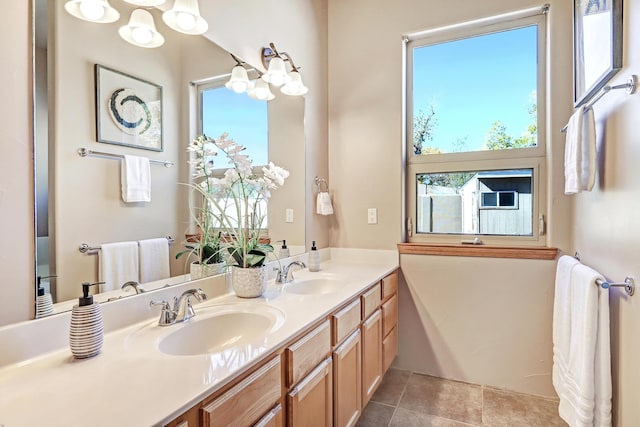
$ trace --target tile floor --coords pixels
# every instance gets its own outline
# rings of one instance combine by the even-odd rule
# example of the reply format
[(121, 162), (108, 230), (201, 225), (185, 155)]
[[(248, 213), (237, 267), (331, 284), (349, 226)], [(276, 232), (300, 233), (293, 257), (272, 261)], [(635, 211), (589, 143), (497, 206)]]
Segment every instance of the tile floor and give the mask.
[(438, 378), (396, 369), (390, 369), (357, 423), (357, 427), (399, 426), (406, 427), (460, 427), (479, 426), (502, 427), (566, 427), (567, 425), (557, 414), (557, 400), (517, 393)]

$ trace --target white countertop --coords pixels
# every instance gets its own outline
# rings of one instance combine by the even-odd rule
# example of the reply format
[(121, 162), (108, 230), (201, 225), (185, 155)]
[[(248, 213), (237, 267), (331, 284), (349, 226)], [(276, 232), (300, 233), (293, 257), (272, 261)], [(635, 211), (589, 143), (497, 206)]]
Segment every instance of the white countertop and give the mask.
[(225, 351), (213, 355), (177, 356), (164, 354), (157, 349), (157, 338), (172, 332), (174, 328), (189, 327), (188, 323), (164, 327), (157, 326), (157, 318), (133, 324), (106, 334), (101, 354), (88, 360), (74, 360), (68, 348), (0, 368), (0, 425), (11, 427), (44, 425), (51, 426), (135, 426), (162, 425), (179, 415), (262, 359), (289, 339), (398, 267), (397, 255), (376, 257), (372, 260), (353, 258), (349, 261), (334, 260), (323, 262), (320, 273), (312, 273), (305, 270), (294, 272), (298, 281), (319, 277), (333, 276), (341, 279), (341, 288), (335, 292), (318, 295), (301, 295), (287, 292), (288, 285), (276, 285), (271, 282), (267, 291), (262, 297), (254, 299), (241, 299), (232, 294), (226, 294), (194, 306), (196, 312), (204, 316), (217, 305), (233, 303), (266, 305), (284, 314), (284, 323), (255, 345)]

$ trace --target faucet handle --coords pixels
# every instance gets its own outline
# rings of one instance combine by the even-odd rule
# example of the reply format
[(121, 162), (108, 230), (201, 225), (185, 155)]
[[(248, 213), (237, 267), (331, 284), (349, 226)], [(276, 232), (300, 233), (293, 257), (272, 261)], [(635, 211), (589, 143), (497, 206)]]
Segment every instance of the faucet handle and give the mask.
[(176, 311), (172, 310), (170, 305), (167, 301), (163, 300), (159, 301), (155, 300), (151, 300), (148, 306), (152, 307), (158, 305), (162, 305), (162, 310), (160, 314), (160, 317), (158, 321), (158, 325), (162, 326), (166, 326), (175, 323), (176, 319)]

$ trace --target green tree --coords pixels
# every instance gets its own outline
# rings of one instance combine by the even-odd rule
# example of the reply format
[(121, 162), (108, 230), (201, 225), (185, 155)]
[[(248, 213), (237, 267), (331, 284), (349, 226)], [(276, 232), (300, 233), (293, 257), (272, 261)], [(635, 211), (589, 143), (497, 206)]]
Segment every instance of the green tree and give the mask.
[(516, 137), (507, 134), (506, 126), (499, 120), (493, 122), (486, 136), (485, 143), (485, 148), (489, 150), (496, 150), (518, 148), (535, 147), (537, 144), (537, 103), (531, 102), (526, 109), (531, 118), (531, 122), (520, 136)]
[(435, 115), (436, 114), (433, 105), (429, 105), (430, 112), (426, 114), (423, 110), (419, 110), (414, 118), (413, 125), (413, 146), (415, 155), (440, 153), (439, 149), (432, 147), (425, 147), (426, 142), (433, 140), (433, 130), (437, 122)]

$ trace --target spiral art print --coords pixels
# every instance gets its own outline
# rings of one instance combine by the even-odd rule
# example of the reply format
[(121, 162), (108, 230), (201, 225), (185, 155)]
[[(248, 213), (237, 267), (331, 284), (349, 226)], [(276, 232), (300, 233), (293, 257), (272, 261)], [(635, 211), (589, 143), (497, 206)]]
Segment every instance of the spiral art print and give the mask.
[(162, 87), (148, 81), (96, 64), (96, 94), (97, 136), (98, 142), (120, 145), (155, 151), (163, 151), (162, 96)]

